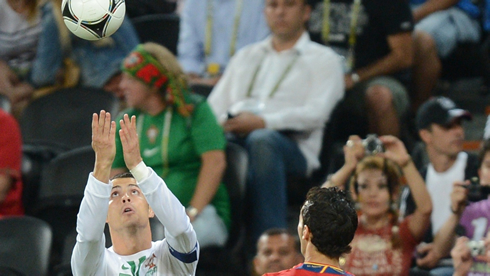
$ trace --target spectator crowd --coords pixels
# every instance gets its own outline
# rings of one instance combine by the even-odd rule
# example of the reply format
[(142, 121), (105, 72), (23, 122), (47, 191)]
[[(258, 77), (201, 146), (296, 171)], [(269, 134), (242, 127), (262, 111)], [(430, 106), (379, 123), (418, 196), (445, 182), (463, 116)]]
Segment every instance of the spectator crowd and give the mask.
[[(114, 35), (94, 42), (75, 37), (64, 25), (60, 0), (0, 0), (0, 222), (14, 216), (34, 216), (42, 169), (35, 182), (25, 176), (27, 143), (40, 151), (47, 146), (23, 139), (22, 125), (27, 123), (25, 115), (34, 102), (68, 89), (93, 89), (115, 101), (118, 110), (73, 114), (92, 124), (85, 139), (92, 135), (91, 145), (95, 154), (95, 163), (77, 207), (78, 216), (73, 216), (75, 239), (70, 245), (71, 264), (65, 275), (93, 275), (116, 273), (154, 273), (160, 275), (206, 275), (220, 272), (240, 275), (312, 275), (490, 275), (490, 138), (478, 141), (479, 148), (465, 150), (465, 122), (475, 115), (436, 89), (447, 61), (457, 55), (462, 44), (478, 46), (484, 63), (490, 60), (487, 33), (490, 29), (490, 1), (459, 0), (141, 0), (127, 2), (127, 17)], [(166, 19), (169, 14), (179, 20), (178, 41), (173, 45), (161, 45), (165, 38), (143, 39), (137, 23), (156, 15)], [(63, 245), (53, 246), (49, 275), (59, 272)], [(229, 156), (229, 144), (237, 145), (245, 157), (245, 163)], [(155, 218), (165, 226), (157, 241), (151, 242)], [(210, 269), (205, 263), (220, 258), (239, 264), (231, 269), (215, 261)], [(244, 186), (228, 183), (231, 174), (236, 174), (239, 166)], [(106, 239), (101, 236), (106, 221), (109, 228)], [(162, 28), (164, 19), (145, 33)], [(50, 162), (44, 154), (41, 168)], [(58, 146), (56, 153), (71, 150)], [(113, 246), (105, 249), (107, 239)]]

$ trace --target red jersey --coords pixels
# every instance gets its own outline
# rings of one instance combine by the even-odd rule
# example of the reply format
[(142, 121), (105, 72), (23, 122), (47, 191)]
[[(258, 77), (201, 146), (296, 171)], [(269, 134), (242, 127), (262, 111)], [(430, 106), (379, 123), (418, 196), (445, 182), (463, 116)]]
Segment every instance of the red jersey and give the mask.
[(337, 267), (323, 264), (308, 262), (304, 262), (306, 263), (301, 263), (291, 269), (285, 270), (279, 272), (271, 273), (264, 274), (264, 276), (313, 276), (317, 275), (322, 276), (337, 276), (341, 275), (350, 276), (354, 276), (354, 275), (341, 269)]
[(3, 203), (0, 203), (0, 217), (10, 215), (23, 215), (24, 211), (22, 203), (22, 192), (21, 169), (21, 163), (22, 153), (21, 146), (22, 142), (19, 127), (16, 120), (10, 115), (1, 110), (0, 111), (0, 174), (8, 175), (12, 177), (14, 181)]

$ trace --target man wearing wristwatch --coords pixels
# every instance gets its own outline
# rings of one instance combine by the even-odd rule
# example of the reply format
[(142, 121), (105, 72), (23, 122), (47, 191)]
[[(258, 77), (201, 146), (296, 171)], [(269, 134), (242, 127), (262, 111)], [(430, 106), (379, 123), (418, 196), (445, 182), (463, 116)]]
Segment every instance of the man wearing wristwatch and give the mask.
[(332, 47), (338, 54), (344, 57), (344, 66), (346, 94), (344, 100), (339, 106), (333, 118), (341, 128), (335, 131), (336, 140), (344, 141), (352, 134), (359, 134), (376, 133), (380, 135), (389, 135), (400, 136), (400, 119), (409, 108), (409, 104), (406, 86), (410, 80), (408, 70), (412, 64), (412, 33), (413, 25), (411, 12), (407, 3), (402, 0), (379, 0), (373, 1), (351, 0), (312, 0), (312, 14), (309, 23), (309, 30), (312, 40)]

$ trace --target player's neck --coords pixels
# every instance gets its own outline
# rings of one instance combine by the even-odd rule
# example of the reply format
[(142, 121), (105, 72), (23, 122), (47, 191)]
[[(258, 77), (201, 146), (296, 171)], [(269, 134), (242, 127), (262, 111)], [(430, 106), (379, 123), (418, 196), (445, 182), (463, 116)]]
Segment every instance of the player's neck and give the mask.
[(113, 249), (116, 254), (125, 256), (132, 255), (147, 249), (151, 248), (151, 230), (148, 224), (148, 227), (142, 228), (128, 229), (124, 229), (120, 231), (111, 231), (111, 237), (113, 245)]
[(336, 259), (329, 258), (329, 257), (319, 252), (315, 246), (309, 242), (306, 247), (305, 253), (304, 256), (304, 262), (309, 262), (316, 263), (338, 267), (340, 267), (339, 260), (338, 258)]

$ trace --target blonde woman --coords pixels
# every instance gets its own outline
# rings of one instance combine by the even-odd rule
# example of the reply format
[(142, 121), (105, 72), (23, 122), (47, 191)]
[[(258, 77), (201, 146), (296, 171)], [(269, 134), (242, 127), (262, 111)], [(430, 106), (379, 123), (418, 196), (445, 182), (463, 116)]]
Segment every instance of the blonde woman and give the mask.
[[(361, 140), (358, 136), (351, 136), (344, 149), (345, 157), (345, 165), (327, 181), (323, 186), (341, 185), (347, 182), (351, 175), (349, 186), (359, 207), (358, 213), (359, 225), (351, 245), (353, 250), (346, 258), (344, 268), (357, 276), (368, 275), (408, 275), (414, 250), (417, 244), (421, 241), (426, 230), (429, 225), (432, 206), (429, 194), (421, 177), (401, 141), (393, 136), (383, 136), (379, 138), (383, 144), (385, 152), (375, 155), (365, 156)], [(418, 208), (412, 215), (400, 221), (397, 215), (397, 201), (400, 186), (403, 182), (401, 172), (412, 192)]]
[[(201, 247), (212, 245), (224, 245), (227, 239), (230, 222), (230, 210), (228, 194), (221, 180), (226, 164), (224, 151), (226, 143), (222, 129), (204, 98), (190, 92), (183, 72), (174, 55), (167, 49), (155, 43), (145, 43), (136, 47), (123, 62), (122, 67), (123, 74), (120, 86), (129, 109), (123, 112), (131, 116), (136, 116), (140, 149), (144, 162), (163, 178), (169, 188), (186, 208), (187, 213), (195, 229)], [(126, 170), (124, 163), (119, 135), (116, 138), (117, 152), (113, 167), (112, 175)]]

